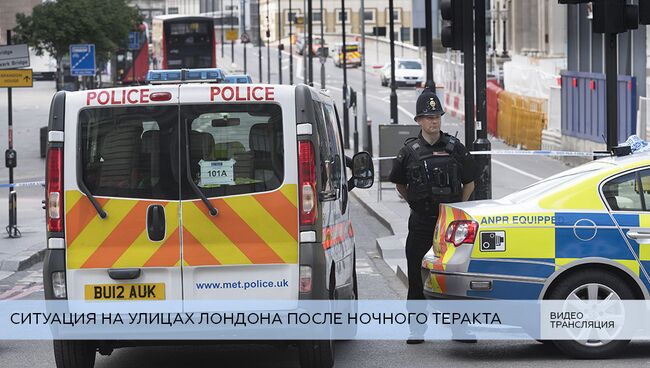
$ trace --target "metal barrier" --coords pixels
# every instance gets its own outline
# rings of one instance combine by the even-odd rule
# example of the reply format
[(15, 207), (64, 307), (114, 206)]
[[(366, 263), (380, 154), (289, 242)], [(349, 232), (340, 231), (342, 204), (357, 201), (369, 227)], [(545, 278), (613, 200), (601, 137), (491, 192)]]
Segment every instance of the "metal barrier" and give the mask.
[(502, 91), (498, 96), (498, 115), (497, 130), (498, 136), (504, 140), (508, 144), (514, 146), (521, 146), (530, 150), (537, 150), (541, 148), (541, 142), (542, 130), (546, 127), (547, 117), (545, 106), (547, 100), (522, 96), (505, 91)]
[[(597, 142), (603, 142), (603, 136), (606, 130), (606, 87), (604, 74), (564, 71), (561, 73), (562, 87), (562, 134)], [(618, 114), (618, 133), (619, 141), (631, 135), (636, 133), (637, 115), (636, 78), (629, 76), (618, 76), (618, 99), (619, 103)]]
[(498, 96), (503, 90), (495, 80), (491, 80), (487, 82), (487, 123), (488, 133), (497, 136), (498, 107)]

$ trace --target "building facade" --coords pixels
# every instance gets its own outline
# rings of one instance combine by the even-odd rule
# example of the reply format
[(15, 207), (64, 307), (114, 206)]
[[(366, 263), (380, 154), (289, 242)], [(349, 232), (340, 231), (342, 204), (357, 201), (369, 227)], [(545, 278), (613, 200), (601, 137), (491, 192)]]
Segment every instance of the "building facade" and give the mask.
[[(341, 9), (341, 0), (323, 0), (323, 9), (321, 13), (320, 0), (312, 0), (312, 21), (314, 33), (319, 35), (321, 23), (325, 34), (341, 34), (344, 19), (345, 20), (346, 32), (350, 34), (358, 34), (362, 33), (360, 4), (360, 0), (348, 0), (345, 4), (345, 9)], [(292, 0), (290, 9), (288, 0), (271, 1), (260, 0), (261, 26), (264, 34), (268, 28), (270, 35), (270, 40), (274, 41), (289, 37), (289, 27), (292, 14), (306, 22), (305, 1), (299, 0)], [(365, 0), (365, 6), (363, 30), (367, 34), (388, 37), (389, 21), (389, 15), (388, 2), (384, 0)], [(413, 38), (412, 11), (412, 0), (394, 0), (394, 28), (397, 41), (412, 42)], [(293, 23), (294, 33), (304, 32), (305, 24)]]
[(2, 0), (0, 3), (0, 44), (6, 44), (6, 36), (7, 30), (13, 29), (16, 25), (16, 14), (21, 13), (29, 15), (35, 6), (42, 3), (44, 0)]

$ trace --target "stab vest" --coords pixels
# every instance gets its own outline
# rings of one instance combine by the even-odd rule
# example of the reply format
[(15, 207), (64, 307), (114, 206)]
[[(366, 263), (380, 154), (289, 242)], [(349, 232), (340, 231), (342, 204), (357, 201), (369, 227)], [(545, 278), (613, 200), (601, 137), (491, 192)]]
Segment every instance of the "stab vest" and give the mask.
[(441, 203), (461, 202), (462, 198), (462, 190), (459, 175), (459, 166), (454, 156), (455, 147), (458, 142), (457, 138), (444, 134), (440, 138), (445, 141), (445, 149), (441, 152), (428, 152), (421, 144), (418, 138), (409, 138), (405, 143), (416, 160), (411, 160), (406, 168), (408, 181), (408, 204), (418, 214), (424, 216), (437, 216), (438, 208)]

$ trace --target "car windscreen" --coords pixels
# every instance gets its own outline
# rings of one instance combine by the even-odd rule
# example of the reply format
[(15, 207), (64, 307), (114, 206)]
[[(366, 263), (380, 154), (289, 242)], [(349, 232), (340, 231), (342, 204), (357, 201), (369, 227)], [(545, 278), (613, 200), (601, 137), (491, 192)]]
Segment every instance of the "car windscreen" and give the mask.
[(400, 61), (398, 65), (398, 69), (413, 69), (418, 70), (422, 69), (422, 65), (418, 62), (414, 61)]
[(189, 144), (189, 167), (192, 179), (207, 197), (214, 197), (276, 190), (284, 180), (284, 152), (282, 116), (282, 109), (278, 104), (257, 104), (221, 104), (185, 105), (181, 107), (181, 119), (189, 133), (187, 140)]

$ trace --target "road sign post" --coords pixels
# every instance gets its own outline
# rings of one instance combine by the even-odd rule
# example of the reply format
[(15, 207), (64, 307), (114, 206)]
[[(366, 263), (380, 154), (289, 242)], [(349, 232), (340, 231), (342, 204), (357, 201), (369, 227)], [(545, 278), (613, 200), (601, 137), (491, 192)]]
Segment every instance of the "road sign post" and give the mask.
[(6, 229), (7, 233), (10, 238), (19, 238), (21, 235), (17, 227), (17, 196), (14, 186), (14, 174), (13, 170), (17, 165), (17, 153), (13, 147), (12, 87), (32, 87), (33, 80), (31, 69), (23, 70), (18, 69), (4, 70), (5, 69), (27, 67), (30, 65), (29, 56), (27, 45), (11, 45), (11, 30), (7, 30), (7, 46), (0, 46), (0, 80), (0, 87), (6, 87), (8, 99), (8, 147), (5, 153), (5, 165), (9, 170), (9, 223)]

